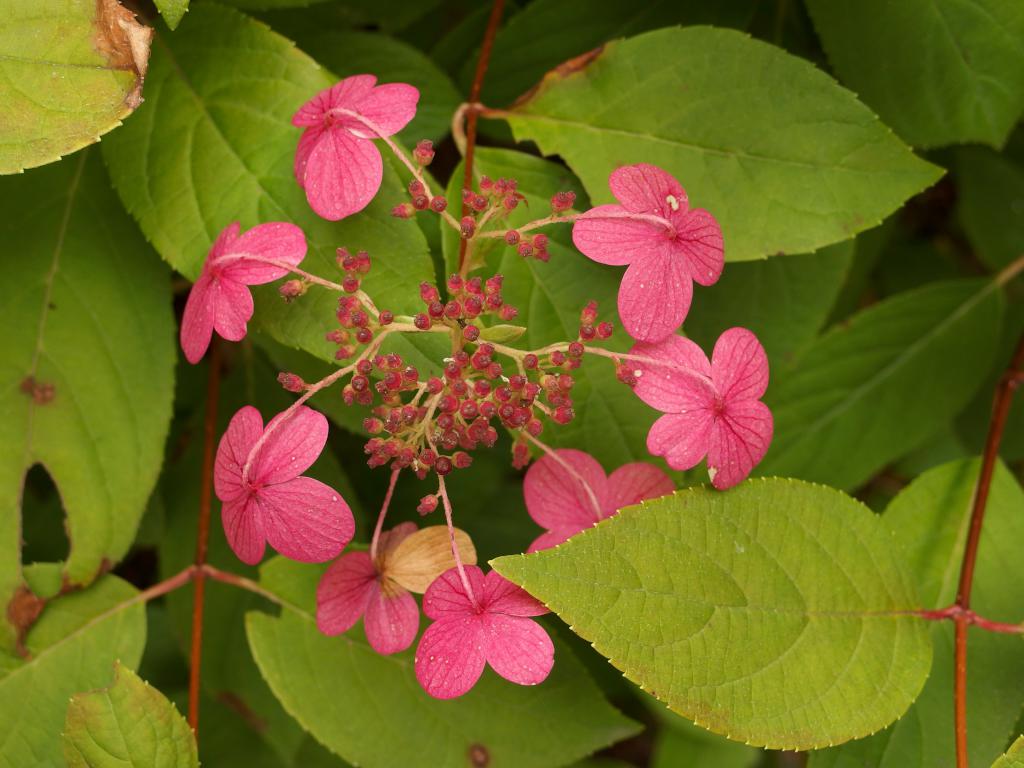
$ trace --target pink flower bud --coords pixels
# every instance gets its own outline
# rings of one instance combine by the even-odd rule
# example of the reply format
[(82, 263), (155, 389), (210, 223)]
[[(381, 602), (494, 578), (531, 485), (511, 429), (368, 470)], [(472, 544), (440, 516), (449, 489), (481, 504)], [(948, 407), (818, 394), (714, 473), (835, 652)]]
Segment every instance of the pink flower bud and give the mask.
[(284, 389), (290, 392), (297, 393), (303, 392), (306, 388), (306, 384), (302, 378), (295, 374), (287, 372), (281, 372), (278, 376), (278, 381)]
[(434, 158), (435, 154), (432, 141), (424, 139), (419, 141), (413, 151), (413, 156), (417, 163), (422, 166), (426, 166), (430, 164)]

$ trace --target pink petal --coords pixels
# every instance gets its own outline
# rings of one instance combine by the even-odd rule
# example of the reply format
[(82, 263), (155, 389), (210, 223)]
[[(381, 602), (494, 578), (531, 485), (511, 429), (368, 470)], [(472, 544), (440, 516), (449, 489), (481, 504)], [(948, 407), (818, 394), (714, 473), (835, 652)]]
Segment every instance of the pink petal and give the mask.
[(378, 558), (384, 562), (403, 540), (417, 531), (418, 527), (415, 523), (407, 521), (398, 524), (393, 528), (388, 531), (382, 532), (378, 544)]
[(180, 332), (180, 342), (186, 358), (190, 363), (195, 364), (202, 358), (209, 346), (212, 337), (215, 311), (213, 303), (216, 297), (216, 292), (211, 290), (212, 282), (205, 270), (191, 288), (183, 314)]
[(351, 108), (371, 91), (376, 82), (376, 77), (368, 74), (361, 74), (345, 78), (335, 85), (320, 92), (300, 108), (292, 118), (292, 124), (299, 127), (307, 127), (322, 124), (328, 111), (333, 108)]
[(754, 400), (741, 400), (727, 404), (725, 413), (717, 419), (711, 432), (708, 453), (708, 466), (713, 486), (721, 490), (734, 486), (747, 477), (753, 468), (764, 456), (771, 441), (773, 430), (773, 420), (771, 412), (762, 402)]
[(547, 531), (536, 538), (529, 546), (525, 552), (530, 553), (552, 548), (564, 542), (584, 529), (580, 528), (578, 529), (554, 529)]
[(769, 379), (769, 365), (765, 351), (755, 335), (745, 328), (732, 328), (723, 332), (716, 343), (712, 357), (712, 377), (716, 387), (727, 404), (740, 399), (758, 399), (766, 392)]
[(448, 615), (434, 622), (424, 633), (417, 648), (415, 658), (416, 679), (428, 694), (439, 699), (450, 699), (463, 695), (475, 685), (484, 670), (485, 660), (481, 635), (482, 630), (480, 618), (474, 615), (463, 614), (459, 615)]
[(686, 260), (689, 272), (693, 279), (705, 286), (714, 284), (720, 278), (724, 265), (723, 238), (719, 224), (710, 213), (702, 209), (694, 209), (684, 214), (671, 217), (677, 232), (673, 245), (677, 253)]
[[(417, 104), (420, 96), (418, 89), (410, 85), (402, 83), (392, 83), (377, 86), (367, 95), (359, 99), (355, 106), (355, 110), (374, 124), (379, 130), (380, 136), (391, 136), (405, 127), (415, 116)], [(372, 136), (365, 126), (351, 127), (360, 136)]]
[[(590, 455), (574, 449), (559, 449), (555, 453), (572, 471), (550, 455), (546, 454), (536, 461), (527, 472), (523, 484), (524, 497), (528, 513), (533, 520), (543, 527), (550, 529), (561, 529), (576, 532), (590, 526), (601, 518), (607, 491), (607, 479), (599, 463)], [(593, 498), (588, 494), (584, 484), (590, 488)]]
[(653, 343), (669, 337), (677, 331), (685, 319), (692, 300), (692, 281), (684, 260), (657, 253), (653, 253), (633, 262), (626, 271), (621, 281), (618, 296), (618, 311), (627, 332), (636, 339)]
[(366, 636), (372, 648), (378, 653), (386, 655), (400, 652), (411, 646), (416, 637), (419, 626), (419, 611), (415, 600), (410, 593), (404, 590), (390, 597), (385, 595), (384, 591), (378, 588), (374, 592), (367, 607), (364, 619), (364, 625)]
[(657, 498), (672, 493), (675, 489), (673, 482), (660, 468), (647, 463), (637, 462), (621, 466), (613, 472), (609, 478), (609, 513), (613, 514), (624, 507), (636, 504), (643, 500)]
[(580, 215), (574, 223), (572, 233), (573, 241), (578, 250), (592, 260), (604, 264), (620, 266), (652, 253), (664, 253), (668, 257), (671, 242), (668, 238), (666, 228), (647, 221), (628, 218), (628, 213), (621, 205), (599, 205)]
[(674, 412), (709, 406), (714, 400), (716, 393), (710, 381), (711, 365), (701, 348), (691, 340), (673, 335), (656, 344), (638, 343), (629, 351), (630, 355), (657, 360), (660, 364), (632, 360), (628, 361), (638, 379), (633, 391), (645, 403), (663, 412)]
[(641, 163), (618, 168), (609, 176), (609, 186), (616, 199), (627, 209), (633, 212), (653, 214), (668, 218), (673, 214), (687, 211), (688, 200), (685, 190), (671, 174), (653, 165)]
[[(432, 582), (423, 597), (423, 611), (429, 618), (438, 619), (445, 616), (470, 614), (474, 612), (474, 605), (464, 590), (457, 568), (451, 568)], [(484, 588), (484, 575), (479, 567), (466, 565), (464, 569), (474, 595), (478, 600), (482, 597)]]
[(711, 409), (698, 408), (681, 413), (665, 415), (659, 418), (650, 429), (647, 440), (647, 448), (652, 455), (663, 456), (670, 467), (677, 470), (686, 470), (696, 465), (708, 452), (714, 420)]
[(485, 658), (494, 670), (505, 679), (521, 685), (535, 685), (544, 681), (552, 669), (554, 661), (554, 646), (546, 631), (536, 622), (530, 619), (498, 614), (486, 614), (483, 618), (483, 637)]
[(348, 631), (363, 615), (374, 593), (379, 591), (377, 580), (377, 572), (367, 552), (349, 552), (342, 556), (325, 571), (317, 587), (317, 626), (324, 635), (336, 635)]
[(214, 466), (214, 489), (219, 500), (226, 501), (235, 499), (247, 491), (242, 483), (242, 471), (249, 452), (263, 433), (263, 422), (259, 411), (251, 406), (245, 406), (234, 414), (219, 443)]
[(274, 417), (267, 425), (268, 430), (274, 427), (255, 458), (250, 475), (254, 481), (267, 485), (288, 481), (302, 474), (316, 461), (323, 449), (327, 439), (329, 428), (326, 417), (321, 413), (305, 406), (301, 406), (290, 414), (284, 412)]
[(335, 490), (317, 480), (307, 477), (299, 477), (293, 480), (262, 488), (255, 497), (259, 505), (266, 537), (272, 547), (286, 557), (303, 562), (323, 562), (337, 557), (352, 538), (355, 526), (350, 508)]
[(380, 153), (372, 141), (356, 137), (339, 126), (325, 132), (314, 147), (308, 158), (304, 180), (308, 203), (319, 216), (332, 221), (341, 219), (365, 208), (376, 194), (381, 184), (383, 175), (383, 163)]
[(254, 312), (253, 300), (249, 289), (244, 285), (222, 276), (214, 281), (211, 287), (211, 294), (214, 298), (214, 328), (221, 337), (231, 341), (239, 341), (244, 338), (247, 332), (247, 324)]
[(236, 221), (230, 224), (221, 231), (208, 254), (207, 261), (207, 265), (221, 256), (229, 250), (231, 246), (238, 237), (240, 232), (240, 223)]
[(548, 613), (548, 609), (541, 603), (521, 588), (503, 577), (495, 571), (491, 571), (486, 575), (481, 603), (489, 613), (497, 613), (520, 617), (530, 617), (542, 615)]
[[(306, 257), (307, 245), (303, 231), (295, 225), (287, 222), (269, 222), (250, 229), (235, 241), (227, 254), (228, 258), (248, 254), (260, 259), (271, 259), (295, 267)], [(229, 260), (222, 268), (222, 276), (246, 285), (255, 285), (267, 283), (288, 274), (288, 269), (253, 259)]]
[(228, 542), (232, 550), (241, 561), (249, 565), (258, 564), (262, 558), (265, 550), (265, 538), (261, 511), (254, 498), (246, 495), (223, 503), (222, 508), (222, 524)]
[(294, 172), (299, 186), (304, 188), (305, 184), (305, 175), (309, 157), (317, 143), (320, 139), (324, 130), (321, 126), (318, 125), (307, 128), (302, 134), (297, 145), (294, 163)]

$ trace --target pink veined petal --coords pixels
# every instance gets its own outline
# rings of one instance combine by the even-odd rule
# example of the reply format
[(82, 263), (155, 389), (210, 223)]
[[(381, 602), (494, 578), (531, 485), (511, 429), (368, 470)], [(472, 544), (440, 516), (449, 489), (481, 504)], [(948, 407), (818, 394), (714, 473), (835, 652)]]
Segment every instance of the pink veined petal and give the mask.
[(306, 128), (302, 134), (297, 145), (294, 163), (294, 172), (298, 183), (300, 187), (305, 187), (305, 175), (309, 157), (317, 143), (323, 135), (324, 129), (319, 125), (316, 125)]
[(616, 199), (627, 209), (634, 212), (654, 214), (668, 218), (673, 214), (687, 211), (688, 200), (685, 190), (672, 175), (660, 168), (645, 163), (619, 167), (609, 176), (609, 186)]
[(418, 645), (415, 656), (415, 671), (418, 682), (429, 695), (439, 699), (449, 699), (458, 697), (469, 691), (479, 679), (485, 667), (485, 657), (481, 640), (481, 622), (478, 616), (467, 614), (453, 614), (439, 619), (426, 629)]
[(410, 521), (406, 521), (398, 524), (388, 531), (382, 532), (378, 544), (378, 558), (385, 562), (390, 555), (404, 539), (416, 532), (418, 528), (416, 524)]
[(303, 562), (323, 562), (337, 557), (353, 537), (355, 526), (350, 508), (335, 490), (315, 479), (304, 476), (261, 489), (256, 496), (259, 505), (266, 538), (273, 548), (286, 557)]
[(214, 328), (221, 337), (231, 341), (239, 341), (244, 338), (247, 332), (247, 324), (254, 312), (253, 299), (247, 286), (222, 276), (214, 281), (210, 292), (214, 297)]
[(263, 433), (263, 422), (259, 411), (251, 406), (245, 406), (234, 414), (219, 443), (214, 466), (214, 487), (217, 497), (222, 501), (229, 501), (237, 498), (246, 491), (241, 478), (243, 468), (249, 452)]
[(578, 250), (592, 260), (607, 265), (622, 266), (651, 253), (669, 254), (671, 245), (666, 229), (648, 221), (626, 218), (628, 212), (620, 205), (599, 205), (585, 212), (574, 222), (572, 233), (573, 241)]
[(204, 270), (191, 289), (184, 310), (180, 333), (180, 340), (185, 357), (190, 363), (195, 364), (202, 358), (209, 346), (213, 332), (215, 311), (214, 302), (218, 293), (212, 289), (212, 280)]
[(711, 431), (708, 453), (708, 466), (713, 486), (721, 490), (734, 486), (746, 478), (764, 456), (770, 443), (773, 431), (773, 420), (771, 412), (762, 402), (755, 400), (743, 400), (727, 404), (725, 413), (717, 419)]
[[(429, 586), (423, 598), (423, 611), (429, 618), (438, 619), (444, 616), (469, 614), (474, 611), (474, 607), (463, 587), (457, 569), (453, 567), (442, 574)], [(484, 588), (484, 576), (480, 567), (467, 565), (463, 567), (474, 594), (478, 600), (482, 597)]]
[(225, 253), (228, 252), (234, 242), (238, 238), (240, 231), (240, 223), (236, 221), (230, 224), (221, 231), (210, 250), (207, 259), (207, 264), (214, 261)]
[(383, 163), (380, 153), (372, 141), (356, 137), (343, 128), (337, 126), (324, 133), (311, 152), (307, 161), (304, 184), (308, 202), (315, 212), (323, 218), (334, 221), (358, 212), (367, 206), (379, 190), (383, 175)]
[(342, 556), (327, 569), (321, 578), (317, 588), (317, 626), (324, 635), (336, 635), (348, 631), (363, 615), (374, 593), (379, 591), (376, 571), (367, 552), (349, 552)]
[(584, 529), (585, 528), (573, 529), (562, 529), (560, 528), (547, 531), (536, 538), (529, 546), (525, 552), (531, 553), (554, 547), (564, 542)]
[(542, 615), (549, 612), (545, 606), (520, 587), (509, 581), (496, 572), (492, 571), (486, 575), (481, 603), (488, 613), (497, 613), (521, 617), (530, 617)]
[[(303, 231), (295, 225), (287, 222), (269, 222), (252, 228), (239, 237), (231, 246), (229, 256), (248, 254), (259, 258), (272, 259), (290, 266), (296, 266), (306, 257), (307, 245)], [(267, 283), (288, 274), (288, 269), (253, 259), (242, 258), (236, 261), (230, 260), (222, 268), (223, 277), (248, 285), (255, 285)]]
[[(402, 83), (390, 83), (377, 86), (356, 102), (354, 110), (369, 120), (379, 129), (382, 136), (391, 136), (404, 128), (414, 118), (420, 94), (418, 89), (410, 85)], [(356, 125), (354, 121), (348, 121), (351, 130), (359, 136), (370, 137), (377, 136), (364, 125)]]
[[(525, 475), (523, 486), (524, 497), (528, 513), (533, 520), (543, 527), (551, 529), (567, 529), (579, 531), (600, 519), (607, 494), (607, 478), (599, 463), (589, 454), (573, 449), (558, 449), (555, 454), (573, 470), (568, 469), (551, 455), (545, 454), (532, 465)], [(584, 483), (592, 490), (593, 498), (588, 494)]]
[(675, 215), (673, 219), (677, 232), (673, 245), (677, 253), (686, 260), (689, 272), (693, 279), (702, 285), (708, 286), (714, 284), (720, 278), (724, 265), (723, 239), (721, 229), (715, 218), (708, 212), (702, 209), (694, 209), (682, 215)]
[(264, 555), (266, 539), (260, 509), (253, 497), (243, 496), (231, 501), (224, 502), (222, 506), (222, 524), (228, 542), (232, 550), (241, 561), (249, 565), (257, 565)]
[(250, 477), (253, 481), (268, 485), (288, 481), (301, 475), (316, 461), (326, 444), (329, 428), (326, 417), (322, 413), (301, 405), (297, 410), (287, 415), (285, 421), (281, 421), (287, 412), (275, 416), (267, 425), (268, 430), (274, 425), (274, 429), (260, 449), (251, 468)]
[(708, 452), (714, 420), (711, 410), (700, 408), (683, 413), (663, 415), (653, 424), (648, 434), (647, 441), (648, 451), (653, 455), (663, 456), (670, 467), (677, 470), (686, 470), (696, 465)]
[(765, 351), (756, 336), (747, 329), (738, 327), (725, 330), (716, 342), (712, 357), (712, 377), (715, 385), (726, 404), (739, 400), (760, 398), (766, 391), (769, 380), (769, 364)]
[(409, 592), (402, 590), (397, 594), (388, 597), (378, 586), (371, 597), (364, 616), (364, 627), (366, 636), (372, 648), (378, 653), (386, 655), (400, 652), (411, 646), (416, 637), (419, 626), (419, 610), (415, 600)]
[(638, 381), (633, 391), (644, 402), (654, 408), (667, 413), (707, 406), (713, 403), (716, 393), (711, 383), (711, 365), (703, 351), (695, 342), (677, 335), (673, 335), (656, 344), (640, 343), (633, 345), (629, 355), (658, 360), (661, 364), (629, 360)]
[(609, 502), (606, 516), (614, 514), (624, 507), (636, 504), (643, 500), (657, 498), (671, 493), (675, 490), (673, 482), (664, 471), (653, 465), (641, 462), (635, 462), (618, 467), (609, 478)]
[(482, 616), (484, 651), (486, 660), (499, 675), (507, 680), (522, 685), (535, 685), (544, 681), (551, 671), (554, 661), (554, 646), (547, 632), (536, 622), (526, 618), (489, 613)]
[(322, 124), (328, 111), (335, 107), (350, 108), (371, 91), (376, 82), (376, 77), (368, 74), (349, 76), (329, 88), (323, 90), (303, 105), (292, 118), (292, 124), (299, 127), (307, 127)]
[(686, 264), (683, 260), (660, 253), (653, 253), (632, 263), (623, 275), (618, 294), (618, 311), (626, 330), (633, 338), (651, 343), (656, 343), (674, 334), (684, 321), (690, 307), (692, 296), (692, 281)]

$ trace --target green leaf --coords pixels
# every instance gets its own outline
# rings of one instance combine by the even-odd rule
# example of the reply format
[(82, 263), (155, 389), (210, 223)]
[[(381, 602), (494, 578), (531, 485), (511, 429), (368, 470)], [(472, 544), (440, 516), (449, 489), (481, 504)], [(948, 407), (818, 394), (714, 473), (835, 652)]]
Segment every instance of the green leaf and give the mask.
[(645, 162), (661, 166), (676, 176), (688, 192), (692, 206), (709, 210), (723, 226), (727, 260), (739, 261), (775, 254), (809, 252), (874, 226), (907, 199), (939, 179), (941, 170), (915, 157), (856, 97), (809, 63), (735, 31), (702, 27), (664, 29), (611, 43), (550, 73), (532, 94), (503, 115), (519, 140), (534, 140), (545, 154), (559, 154), (580, 177), (595, 203), (612, 202), (607, 182), (610, 173), (621, 164)]
[[(41, 463), (53, 478), (63, 498), (71, 550), (65, 568), (69, 586), (84, 585), (123, 556), (131, 544), (159, 470), (171, 412), (175, 356), (169, 275), (112, 194), (97, 154), (87, 150), (72, 161), (0, 181), (0, 196), (5, 212), (0, 228), (5, 289), (0, 297), (0, 314), (5, 320), (4, 356), (0, 368), (0, 559), (0, 604), (6, 606), (20, 583), (20, 515), (22, 483), (27, 469)], [(13, 616), (4, 610), (6, 621), (0, 623), (0, 647), (11, 647), (16, 629), (7, 623)]]
[[(144, 607), (135, 589), (117, 577), (105, 575), (86, 590), (59, 597), (49, 602), (39, 620), (27, 635), (26, 646), (31, 655), (23, 660), (4, 656), (0, 661), (0, 764), (10, 767), (64, 765), (61, 738), (69, 698), (77, 692), (110, 684), (116, 660), (130, 666), (137, 665), (142, 654), (146, 632)], [(36, 579), (60, 582), (59, 568), (37, 566), (26, 573), (36, 591), (44, 591)]]
[(8, 174), (48, 163), (98, 140), (99, 136), (115, 128), (139, 105), (152, 31), (136, 22), (133, 14), (114, 0), (0, 0), (0, 37), (4, 54), (0, 58), (0, 174)]
[(991, 768), (1024, 768), (1024, 735), (1016, 739), (1008, 751), (993, 764)]
[[(341, 222), (327, 222), (312, 212), (293, 175), (293, 159), (300, 131), (289, 124), (293, 114), (304, 102), (334, 82), (314, 61), (264, 25), (231, 9), (205, 4), (193, 9), (174, 35), (158, 38), (147, 84), (148, 98), (135, 120), (104, 143), (104, 152), (117, 191), (163, 257), (183, 274), (195, 278), (217, 233), (236, 219), (246, 228), (268, 221), (291, 221), (303, 228), (311, 249), (301, 267), (334, 280), (340, 275), (334, 253), (338, 246), (370, 252), (374, 268), (363, 285), (380, 306), (402, 314), (418, 307), (418, 282), (433, 279), (433, 267), (423, 238), (416, 226), (402, 226), (390, 216), (390, 208), (406, 196), (395, 173), (388, 171), (376, 200), (364, 211)], [(282, 302), (274, 285), (256, 289), (255, 323), (283, 343), (309, 351), (324, 360), (333, 361), (335, 346), (324, 339), (324, 332), (335, 327), (336, 294), (317, 287), (291, 305)], [(400, 350), (410, 355), (413, 348), (406, 343)]]
[(556, 664), (549, 679), (536, 687), (515, 686), (487, 671), (472, 692), (450, 702), (432, 699), (418, 686), (413, 669), (413, 649), (390, 657), (377, 654), (366, 643), (361, 624), (345, 635), (329, 638), (318, 631), (313, 613), (315, 585), (323, 569), (277, 559), (263, 565), (261, 583), (286, 601), (278, 617), (252, 612), (245, 622), (253, 654), (265, 678), (288, 711), (328, 748), (354, 764), (370, 766), (427, 765), (438, 768), (461, 768), (467, 764), (471, 749), (485, 749), (491, 765), (524, 768), (563, 765), (637, 732), (636, 725), (610, 706), (579, 664), (562, 646), (556, 644)]
[(189, 8), (189, 0), (154, 0), (158, 10), (171, 30), (177, 29), (176, 28)]
[(1024, 17), (1018, 0), (903, 0), (893, 3), (882, 0), (809, 0), (807, 6), (827, 53), (839, 77), (907, 141), (921, 147), (976, 141), (1001, 146), (1024, 108)]
[(949, 421), (970, 398), (984, 378), (994, 358), (1003, 308), (1000, 282), (968, 279), (931, 284), (886, 300), (862, 312), (825, 334), (801, 355), (791, 370), (774, 380), (767, 399), (775, 418), (775, 437), (758, 473), (796, 476), (848, 489), (865, 482), (875, 471), (914, 448), (941, 424)]
[(954, 166), (958, 183), (957, 190), (957, 213), (969, 239), (978, 256), (990, 267), (996, 270), (1002, 269), (1024, 253), (1024, 169), (1007, 158), (983, 147), (960, 148), (956, 153)]
[(752, 768), (759, 763), (764, 754), (761, 750), (715, 735), (666, 710), (662, 704), (654, 704), (649, 707), (658, 719), (659, 726), (657, 730), (650, 764), (651, 768), (677, 768), (684, 766), (723, 768)]
[(814, 749), (870, 734), (901, 716), (918, 693), (928, 673), (931, 655), (926, 622), (906, 613), (921, 606), (887, 530), (869, 509), (837, 490), (786, 479), (750, 480), (725, 493), (697, 487), (626, 509), (554, 549), (493, 560), (491, 566), (549, 606), (629, 678), (683, 716), (712, 731), (751, 744), (786, 749)]
[[(925, 607), (941, 608), (954, 602), (980, 462), (966, 459), (943, 465), (920, 476), (892, 501), (881, 520), (890, 529), (906, 563), (916, 580)], [(932, 625), (935, 656), (931, 674), (921, 694), (903, 719), (873, 737), (812, 755), (811, 768), (859, 768), (866, 765), (882, 768), (923, 768), (951, 764), (955, 753), (953, 714), (953, 625), (948, 621)], [(972, 630), (968, 645), (968, 702), (969, 757), (971, 765), (989, 765), (1004, 748), (1024, 702), (1024, 664), (1019, 637)], [(1019, 543), (1024, 537), (1024, 494), (1011, 473), (1000, 463), (995, 472), (986, 511), (972, 593), (972, 606), (979, 614), (996, 621), (1019, 621), (1024, 595), (1024, 565), (1019, 556)]]
[(63, 736), (65, 758), (69, 768), (198, 768), (199, 764), (194, 735), (188, 724), (171, 702), (124, 665), (116, 663), (113, 684), (105, 689), (75, 695), (69, 703)]

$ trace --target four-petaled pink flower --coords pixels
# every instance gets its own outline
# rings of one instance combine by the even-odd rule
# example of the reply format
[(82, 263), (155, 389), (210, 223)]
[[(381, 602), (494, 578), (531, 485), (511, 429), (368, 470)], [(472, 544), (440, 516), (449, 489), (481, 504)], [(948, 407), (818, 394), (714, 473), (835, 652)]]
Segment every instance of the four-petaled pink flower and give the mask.
[(773, 419), (770, 410), (760, 400), (767, 387), (769, 376), (768, 361), (762, 346), (753, 333), (743, 328), (733, 328), (724, 332), (716, 341), (711, 362), (697, 344), (681, 336), (673, 336), (657, 344), (638, 343), (631, 349), (631, 355), (655, 359), (660, 363), (629, 361), (637, 380), (635, 392), (643, 401), (664, 413), (654, 424), (648, 433), (647, 446), (651, 454), (664, 456), (670, 467), (681, 470), (692, 468), (706, 455), (710, 479), (716, 488), (726, 489), (745, 479), (767, 451), (773, 432)]
[(554, 646), (546, 631), (531, 618), (547, 613), (547, 609), (523, 590), (492, 571), (485, 576), (476, 565), (464, 568), (473, 597), (466, 593), (456, 568), (445, 572), (427, 590), (423, 603), (424, 614), (435, 620), (424, 633), (416, 650), (415, 665), (417, 679), (426, 692), (435, 698), (448, 699), (463, 695), (473, 687), (488, 663), (502, 678), (521, 685), (535, 685), (546, 679), (553, 665)]
[(400, 82), (376, 86), (376, 76), (365, 74), (352, 76), (321, 92), (299, 109), (292, 119), (293, 125), (306, 129), (299, 141), (294, 168), (299, 185), (305, 189), (309, 204), (318, 215), (329, 220), (338, 220), (364, 209), (377, 193), (383, 177), (383, 160), (372, 138), (392, 136), (406, 126), (415, 115), (419, 92), (415, 87)]
[(704, 286), (717, 282), (723, 268), (723, 241), (720, 227), (711, 214), (701, 209), (690, 209), (684, 189), (669, 173), (648, 163), (617, 168), (610, 176), (609, 187), (620, 204), (599, 205), (582, 214), (573, 226), (573, 241), (580, 251), (594, 261), (615, 266), (629, 265), (620, 285), (618, 297), (619, 314), (628, 333), (640, 341), (657, 342), (674, 333), (684, 321), (691, 303), (693, 279)]
[[(346, 553), (325, 572), (317, 588), (317, 626), (325, 635), (336, 635), (348, 631), (362, 616), (366, 636), (372, 648), (380, 654), (391, 654), (407, 649), (415, 639), (419, 625), (419, 609), (410, 592), (423, 593), (434, 580), (454, 564), (448, 531), (445, 526), (432, 526), (419, 530), (414, 523), (405, 522), (380, 535), (375, 558), (371, 552), (359, 551)], [(462, 561), (476, 563), (476, 552), (470, 539), (462, 530), (454, 529)]]
[(321, 562), (337, 557), (354, 535), (354, 521), (350, 508), (335, 490), (317, 480), (302, 475), (315, 461), (324, 447), (328, 432), (327, 420), (322, 414), (304, 406), (291, 413), (279, 414), (267, 424), (268, 435), (249, 462), (249, 454), (265, 433), (262, 417), (256, 408), (246, 405), (234, 415), (218, 447), (214, 472), (214, 484), (217, 497), (222, 501), (222, 522), (228, 542), (239, 559), (248, 564), (257, 564), (263, 556), (266, 542), (286, 557), (305, 562)]
[[(297, 266), (306, 254), (307, 246), (303, 231), (291, 223), (277, 222), (262, 224), (251, 229), (241, 236), (239, 222), (234, 222), (222, 231), (210, 250), (200, 275), (191, 289), (184, 312), (180, 332), (180, 341), (187, 360), (195, 365), (207, 351), (214, 329), (225, 339), (237, 342), (246, 336), (247, 324), (254, 312), (253, 299), (247, 286), (268, 283), (289, 273), (288, 266)], [(278, 262), (286, 266), (273, 265), (266, 260)]]
[(537, 538), (526, 551), (532, 552), (552, 547), (605, 518), (615, 515), (621, 508), (671, 493), (674, 489), (672, 481), (660, 468), (637, 461), (620, 467), (607, 477), (600, 465), (590, 454), (572, 449), (556, 450), (557, 458), (547, 454), (533, 464), (527, 473), (523, 484), (526, 507), (531, 518), (548, 531)]

